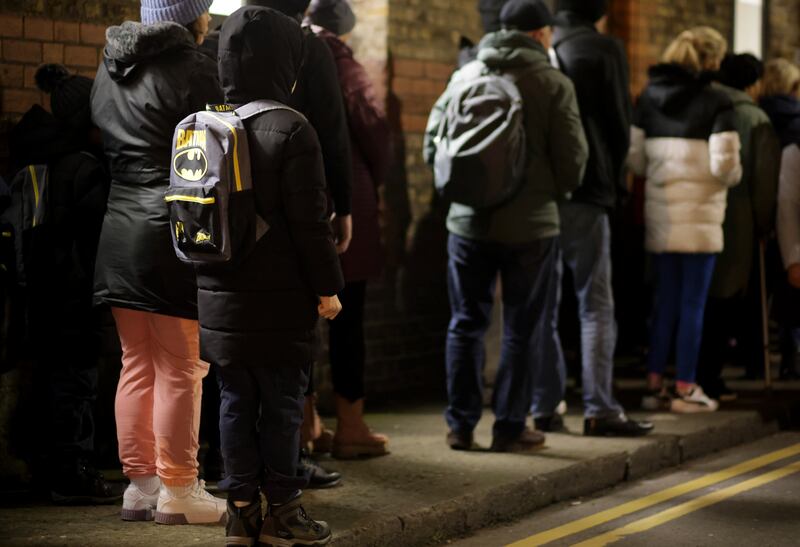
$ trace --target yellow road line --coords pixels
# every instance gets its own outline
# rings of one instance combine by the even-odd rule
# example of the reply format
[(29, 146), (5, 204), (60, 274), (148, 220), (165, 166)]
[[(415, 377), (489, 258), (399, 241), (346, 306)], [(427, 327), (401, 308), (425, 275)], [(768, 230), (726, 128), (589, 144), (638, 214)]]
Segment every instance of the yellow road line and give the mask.
[(784, 467), (763, 474), (729, 487), (716, 491), (642, 519), (572, 546), (575, 547), (602, 547), (630, 535), (646, 531), (706, 507), (723, 501), (744, 492), (780, 479), (800, 471), (800, 460)]
[(546, 544), (608, 522), (700, 489), (713, 485), (766, 466), (778, 461), (800, 454), (800, 443), (757, 457), (730, 467), (649, 495), (548, 530), (511, 544), (509, 547), (532, 547)]

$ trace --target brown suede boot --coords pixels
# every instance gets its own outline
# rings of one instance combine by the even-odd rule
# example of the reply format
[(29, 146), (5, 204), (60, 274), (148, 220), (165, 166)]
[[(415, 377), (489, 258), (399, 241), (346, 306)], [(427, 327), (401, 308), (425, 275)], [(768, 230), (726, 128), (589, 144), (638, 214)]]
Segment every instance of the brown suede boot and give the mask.
[(304, 408), (304, 419), (301, 428), (301, 446), (306, 449), (309, 453), (322, 453), (331, 452), (333, 432), (325, 427), (316, 409), (316, 402), (317, 398), (316, 393), (305, 397)]
[(363, 419), (363, 399), (353, 402), (336, 395), (336, 405), (338, 420), (336, 432), (334, 436), (332, 454), (335, 459), (351, 459), (382, 456), (388, 454), (387, 446), (389, 437), (371, 431)]

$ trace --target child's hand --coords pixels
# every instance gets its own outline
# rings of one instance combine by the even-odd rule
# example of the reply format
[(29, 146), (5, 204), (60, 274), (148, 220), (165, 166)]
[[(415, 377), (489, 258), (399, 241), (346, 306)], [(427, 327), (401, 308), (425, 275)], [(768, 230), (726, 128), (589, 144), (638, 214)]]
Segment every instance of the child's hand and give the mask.
[(320, 316), (331, 321), (339, 314), (342, 309), (342, 306), (337, 296), (329, 297), (320, 297), (320, 303), (318, 307), (318, 312)]

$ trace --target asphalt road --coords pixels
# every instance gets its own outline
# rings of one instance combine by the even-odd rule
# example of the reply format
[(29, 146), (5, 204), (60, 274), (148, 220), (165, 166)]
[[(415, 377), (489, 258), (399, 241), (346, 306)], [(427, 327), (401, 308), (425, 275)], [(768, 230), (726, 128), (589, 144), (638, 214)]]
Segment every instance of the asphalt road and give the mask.
[(672, 471), (606, 491), (591, 498), (566, 502), (543, 510), (522, 521), (492, 529), (449, 544), (458, 547), (490, 547), (495, 546), (532, 547), (537, 545), (595, 547), (613, 544), (620, 547), (701, 546), (800, 546), (800, 433), (783, 433), (700, 460)]

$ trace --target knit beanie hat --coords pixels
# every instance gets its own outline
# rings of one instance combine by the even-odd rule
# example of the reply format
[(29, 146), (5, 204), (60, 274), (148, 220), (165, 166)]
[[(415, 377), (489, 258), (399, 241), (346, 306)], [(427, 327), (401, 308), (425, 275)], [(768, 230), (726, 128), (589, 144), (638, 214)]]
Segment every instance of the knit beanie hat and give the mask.
[(159, 22), (166, 22), (170, 21), (183, 25), (187, 25), (193, 22), (201, 15), (209, 10), (213, 0), (141, 0), (141, 22), (146, 25), (153, 24)]
[(247, 0), (246, 5), (251, 6), (257, 6), (271, 8), (284, 14), (291, 17), (301, 16), (305, 14), (309, 6), (310, 0)]
[(607, 12), (607, 0), (556, 0), (556, 12), (567, 11), (574, 13), (583, 17), (594, 23), (602, 18)]
[(751, 54), (729, 54), (723, 59), (719, 73), (719, 79), (720, 83), (739, 90), (744, 90), (756, 83), (764, 75), (764, 64), (757, 58)]
[(351, 32), (355, 26), (356, 22), (356, 18), (347, 0), (312, 0), (310, 6), (308, 17), (311, 22), (330, 31), (338, 36), (342, 36)]
[(72, 75), (63, 65), (55, 64), (45, 64), (40, 67), (35, 74), (35, 80), (38, 88), (46, 93), (50, 94), (51, 111), (54, 117), (60, 122), (64, 123), (77, 130), (86, 130), (91, 124), (90, 97), (93, 84), (93, 80), (84, 76)]
[(500, 12), (507, 0), (479, 0), (478, 5), (478, 9), (480, 13), (484, 30), (487, 33), (498, 31), (501, 27), (500, 20)]
[(552, 24), (552, 15), (546, 4), (541, 0), (509, 0), (505, 5), (500, 13), (500, 21), (504, 29), (517, 30), (526, 32), (543, 28)]

